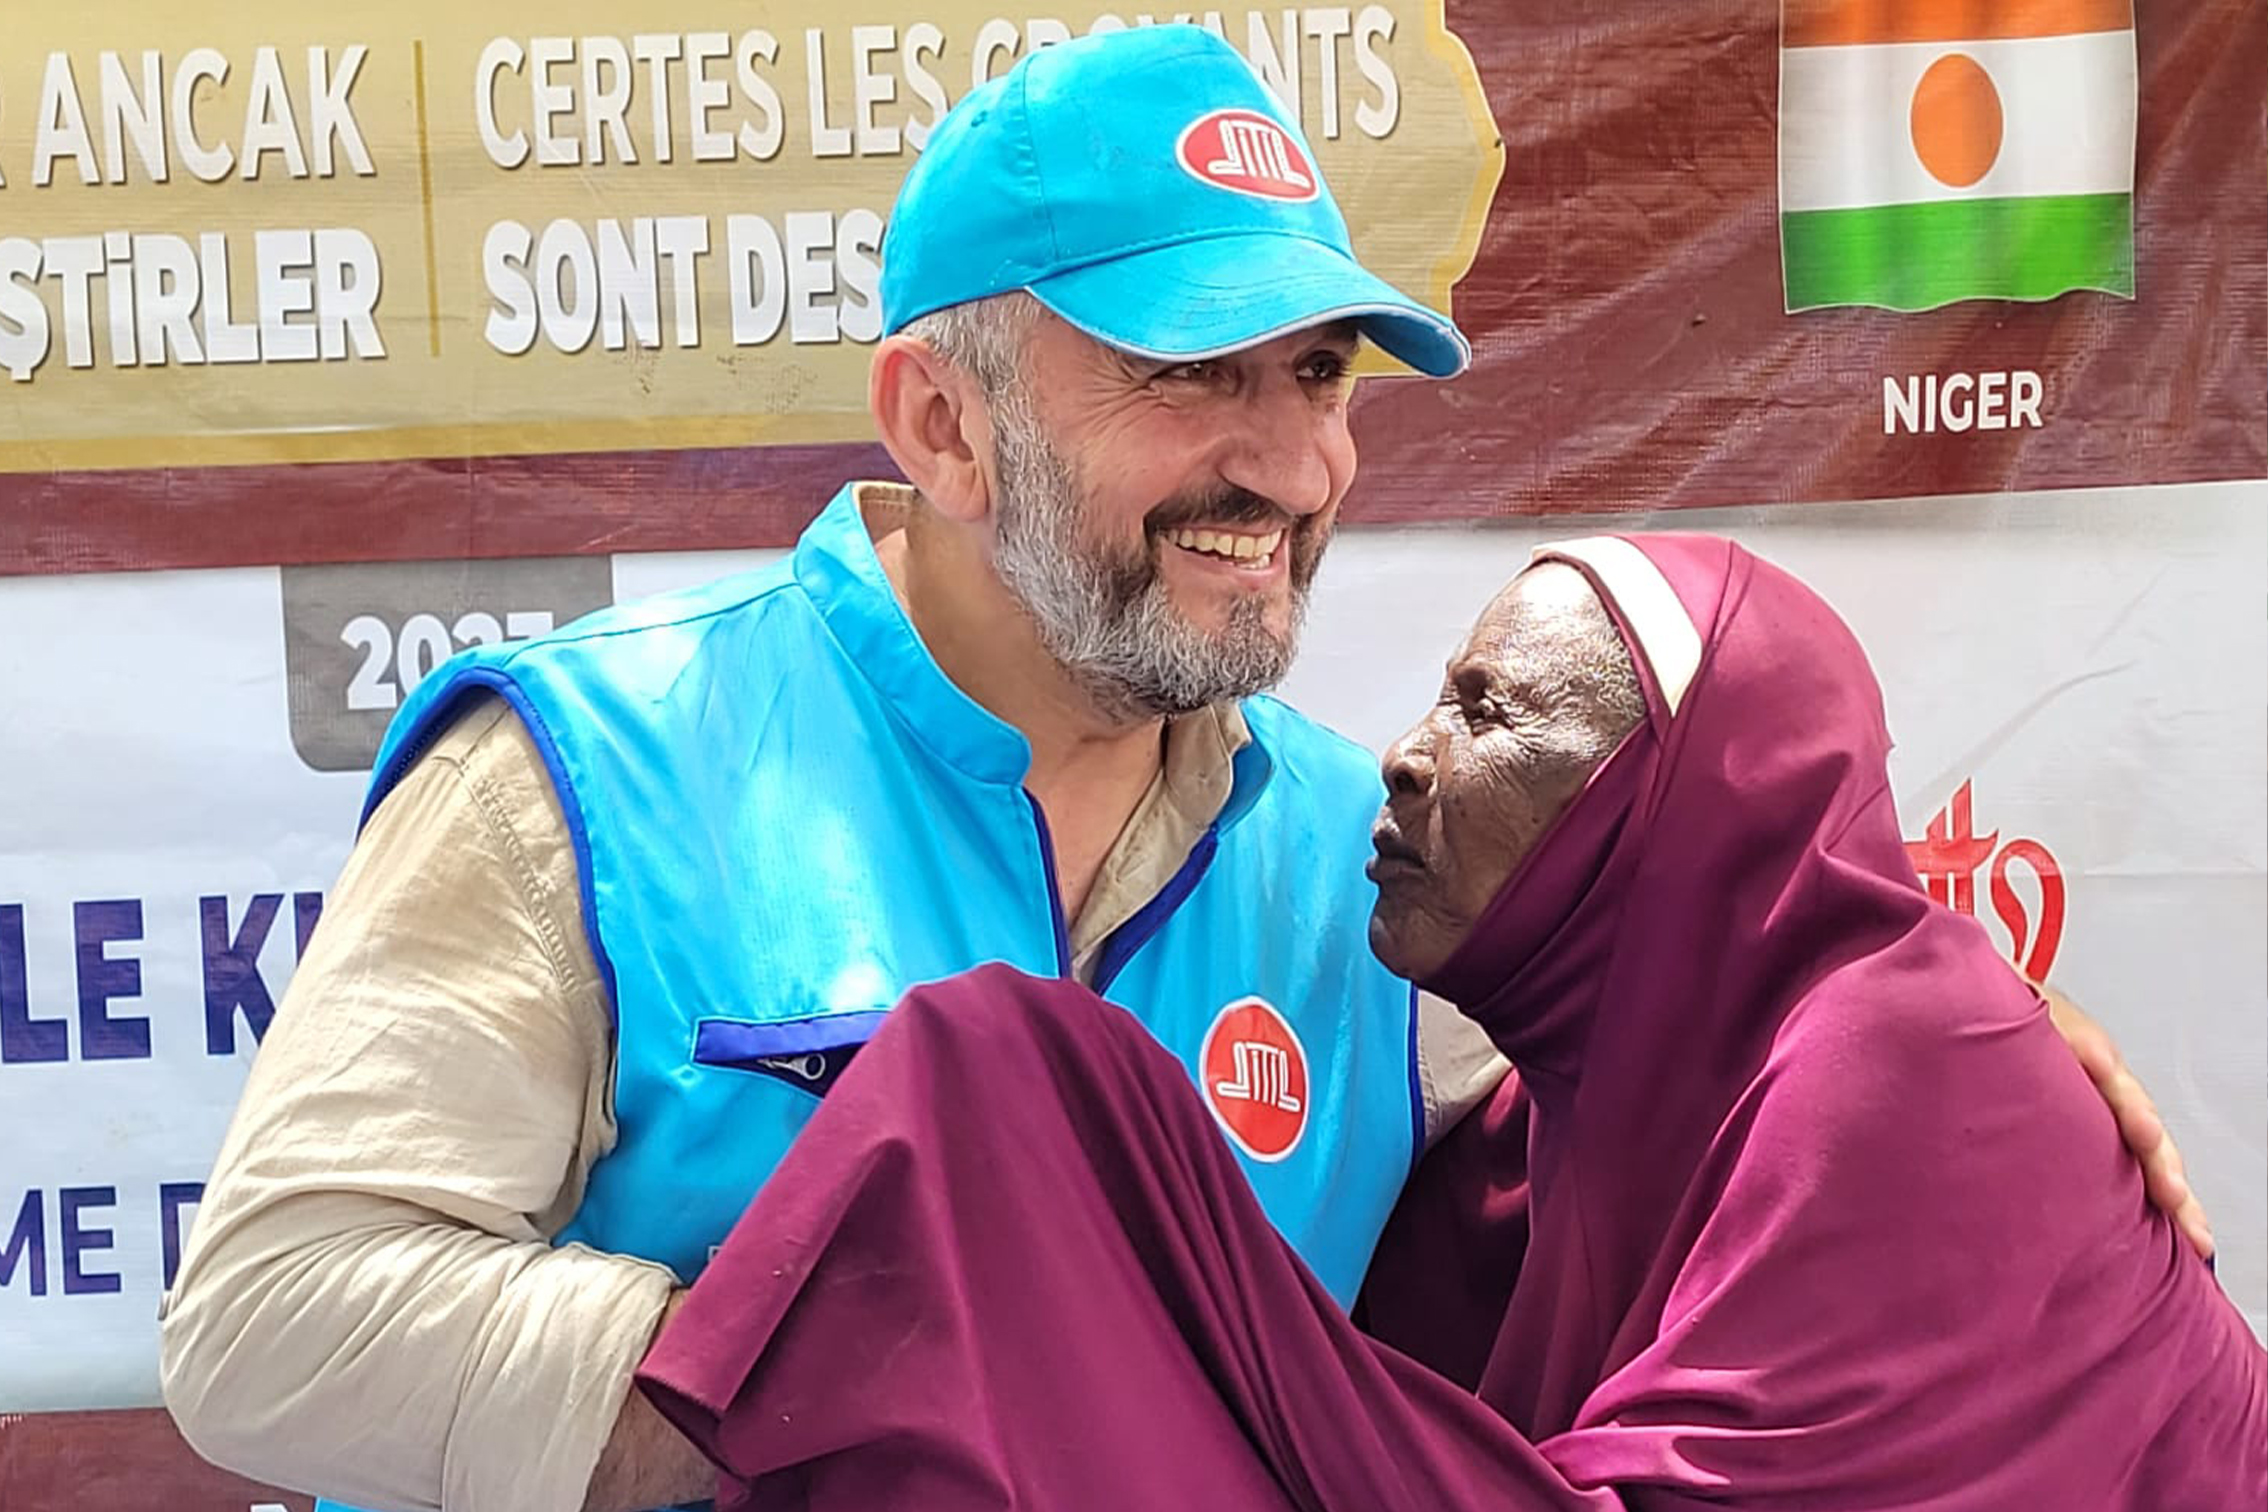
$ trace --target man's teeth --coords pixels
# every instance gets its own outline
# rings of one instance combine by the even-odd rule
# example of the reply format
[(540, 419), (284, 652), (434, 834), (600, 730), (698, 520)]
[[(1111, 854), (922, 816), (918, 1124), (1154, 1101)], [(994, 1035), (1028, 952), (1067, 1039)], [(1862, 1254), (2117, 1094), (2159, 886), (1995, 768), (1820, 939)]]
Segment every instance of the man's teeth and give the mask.
[(1179, 527), (1165, 533), (1168, 541), (1181, 548), (1233, 560), (1253, 560), (1259, 565), (1265, 565), (1272, 557), (1285, 532), (1280, 529), (1260, 535), (1253, 535)]

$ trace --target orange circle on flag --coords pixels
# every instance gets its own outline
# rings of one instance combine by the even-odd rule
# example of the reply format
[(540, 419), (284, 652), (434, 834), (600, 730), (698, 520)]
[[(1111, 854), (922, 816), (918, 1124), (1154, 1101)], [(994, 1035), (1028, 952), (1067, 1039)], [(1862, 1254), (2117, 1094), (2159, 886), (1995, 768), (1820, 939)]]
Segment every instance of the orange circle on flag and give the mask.
[(1988, 71), (1966, 54), (1950, 53), (1933, 62), (1917, 83), (1911, 104), (1910, 129), (1915, 149), (1925, 169), (1942, 183), (1963, 189), (1978, 182), (1996, 162), (2002, 144), (2004, 123), (2000, 97)]
[(1207, 1032), (1199, 1056), (1200, 1084), (1206, 1103), (1229, 1136), (1250, 1155), (1264, 1161), (1282, 1160), (1297, 1145), (1309, 1118), (1308, 1068), (1302, 1045), (1286, 1020), (1274, 1007), (1254, 996), (1224, 1007)]

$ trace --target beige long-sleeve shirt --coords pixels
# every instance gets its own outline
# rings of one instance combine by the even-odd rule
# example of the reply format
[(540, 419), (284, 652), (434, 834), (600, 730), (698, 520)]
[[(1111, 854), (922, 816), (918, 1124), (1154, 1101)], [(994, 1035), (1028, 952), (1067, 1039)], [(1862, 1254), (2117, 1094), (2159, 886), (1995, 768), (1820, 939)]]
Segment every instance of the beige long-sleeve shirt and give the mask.
[[(193, 1446), (220, 1464), (371, 1507), (463, 1512), (566, 1512), (577, 1507), (676, 1279), (659, 1265), (552, 1241), (580, 1204), (590, 1166), (613, 1146), (611, 1019), (579, 910), (577, 873), (564, 819), (532, 739), (499, 701), (462, 716), (383, 803), (352, 854), (258, 1054), (163, 1313), (161, 1370), (167, 1402)], [(1203, 711), (1169, 726), (1162, 769), (1108, 856), (1071, 934), (1076, 968), (1084, 978), (1104, 938), (1162, 888), (1227, 799), (1230, 757), (1248, 737), (1233, 707)], [(1429, 1128), (1437, 1133), (1495, 1083), (1503, 1065), (1454, 1010), (1428, 1002), (1419, 1041)]]

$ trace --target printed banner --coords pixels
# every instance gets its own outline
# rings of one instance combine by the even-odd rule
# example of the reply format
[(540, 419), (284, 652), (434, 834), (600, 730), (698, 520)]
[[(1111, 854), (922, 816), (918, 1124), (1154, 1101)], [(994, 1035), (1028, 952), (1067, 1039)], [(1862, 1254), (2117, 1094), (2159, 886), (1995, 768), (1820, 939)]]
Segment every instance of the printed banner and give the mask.
[[(2258, 102), (2268, 91), (2268, 11), (2233, 0), (2182, 6), (2112, 3), (1871, 5), (1835, 0), (1702, 0), (1686, 5), (1555, 0), (1486, 8), (1448, 9), (1472, 48), (1507, 145), (1507, 169), (1456, 316), (1481, 334), (1483, 360), (1460, 384), (1380, 383), (1365, 410), (1365, 518), (1390, 519), (1857, 499), (2255, 477), (2268, 469), (2268, 190), (2257, 167), (2268, 147)], [(2000, 164), (1963, 187), (1937, 179), (1922, 162), (1936, 112), (1918, 88), (1929, 71), (1956, 57), (1973, 63), (2001, 108)], [(2121, 273), (2115, 209), (2077, 226), (2066, 211), (2047, 213), (2039, 238), (1995, 210), (2008, 175), (2031, 164), (2059, 191), (2116, 185), (2131, 158), (2131, 271)], [(2037, 127), (2009, 51), (2073, 46), (2097, 59), (2083, 75), (2056, 74), (2056, 108), (2086, 115)], [(1876, 38), (1853, 19), (1896, 17), (1880, 39), (1901, 64), (1814, 88), (1803, 56)], [(1883, 208), (1872, 229), (1813, 238), (1801, 218), (1846, 202)], [(2074, 133), (2090, 151), (2057, 167), (2026, 154)], [(2081, 229), (2101, 255), (2085, 267), (2060, 264)], [(1957, 215), (2000, 222), (1966, 238), (1931, 220)], [(1819, 245), (1841, 246), (1835, 284), (1820, 284)], [(2001, 37), (2011, 27), (2075, 34), (2071, 41)], [(1848, 177), (1830, 187), (1812, 182), (1830, 160)], [(1926, 311), (1862, 307), (1939, 301)], [(1991, 114), (1972, 76), (1974, 114)]]
[[(246, 1512), (240, 1483), (200, 1471), (158, 1412), (104, 1411), (155, 1403), (155, 1316), (240, 1082), (347, 851), (361, 794), (374, 700), (407, 694), (446, 637), (513, 635), (606, 598), (627, 599), (760, 563), (765, 552), (460, 564), (43, 577), (0, 584), (0, 676), (13, 710), (0, 750), (0, 1104), (18, 1131), (0, 1161), (0, 1413), (0, 1469), (6, 1507), (137, 1512), (165, 1485), (169, 1508)], [(1986, 930), (2013, 963), (2051, 975), (2104, 1020), (2164, 1107), (2223, 1235), (2220, 1276), (2258, 1330), (2268, 1331), (2267, 974), (2257, 944), (2268, 893), (2268, 722), (2257, 693), (2268, 673), (2268, 632), (2258, 615), (2268, 558), (2268, 483), (1656, 515), (1653, 522), (1727, 531), (1806, 577), (1843, 610), (1877, 661), (1898, 742), (1892, 777), (1924, 885)], [(1541, 538), (1649, 522), (1625, 516), (1454, 531), (1355, 529), (1332, 549), (1288, 698), (1377, 750), (1418, 714), (1469, 619)], [(104, 1480), (129, 1452), (155, 1479)]]
[[(784, 546), (845, 478), (889, 473), (860, 408), (880, 217), (940, 107), (1036, 44), (1148, 17), (1087, 7), (1038, 14), (888, 7), (860, 25), (811, 9), (728, 32), (680, 0), (627, 25), (603, 3), (458, 11), (424, 1), (352, 27), (251, 5), (191, 36), (147, 6), (139, 29), (66, 9), (27, 21), (0, 74), (0, 362), (21, 374), (0, 406), (0, 574)], [(1365, 463), (1348, 518), (1377, 522), (2173, 482), (2268, 473), (2268, 131), (2268, 11), (2233, 0), (2179, 7), (2074, 1), (2041, 36), (2031, 7), (1925, 6), (1878, 39), (1843, 0), (1539, 1), (1398, 0), (1386, 5), (1202, 10), (1301, 114), (1367, 261), (1452, 312), (1476, 341), (1476, 367), (1454, 383), (1373, 376), (1356, 398)]]
[[(810, 9), (787, 24), (714, 31), (714, 9), (679, 1), (627, 14), (611, 0), (463, 7), (424, 0), (333, 22), (284, 6), (246, 6), (192, 27), (149, 6), (135, 28), (62, 10), (0, 68), (10, 130), (0, 152), (11, 234), (0, 241), (0, 365), (13, 379), (0, 468), (15, 473), (98, 467), (475, 455), (866, 439), (866, 352), (882, 333), (878, 285), (883, 223), (905, 169), (949, 105), (1035, 47), (1129, 24), (1093, 4), (1048, 17), (1000, 18), (962, 0), (891, 8), (859, 25)], [(1395, 4), (1211, 11), (1206, 18), (1292, 106), (1350, 215), (1381, 229), (1365, 252), (1388, 280), (1445, 306), (1470, 261), (1502, 159), (1470, 59), (1425, 0)]]
[[(262, 0), (202, 16), (130, 1), (19, 10), (0, 67), (0, 965), (0, 1506), (11, 1512), (300, 1512), (308, 1500), (204, 1468), (156, 1409), (155, 1317), (243, 1076), (345, 856), (375, 744), (399, 701), (454, 649), (536, 635), (594, 608), (768, 560), (847, 478), (889, 474), (862, 410), (883, 217), (942, 110), (1034, 48), (1166, 14), (883, 2), (861, 13), (797, 2), (729, 16), (686, 0), (402, 4), (342, 19)], [(1473, 371), (1443, 385), (1368, 366), (1355, 396), (1362, 467), (1288, 696), (1376, 749), (1400, 732), (1476, 608), (1542, 537), (1651, 523), (1726, 530), (1815, 582), (1876, 656), (1899, 740), (1895, 790), (1923, 885), (2103, 1017), (2164, 1107), (2223, 1235), (2220, 1276), (2258, 1331), (2268, 1332), (2268, 986), (2258, 924), (2268, 905), (2268, 628), (2268, 119), (2268, 8), (2236, 0), (1872, 5), (1830, 0), (1384, 0), (1198, 11), (1298, 113), (1371, 266), (1454, 315), (1476, 344)]]

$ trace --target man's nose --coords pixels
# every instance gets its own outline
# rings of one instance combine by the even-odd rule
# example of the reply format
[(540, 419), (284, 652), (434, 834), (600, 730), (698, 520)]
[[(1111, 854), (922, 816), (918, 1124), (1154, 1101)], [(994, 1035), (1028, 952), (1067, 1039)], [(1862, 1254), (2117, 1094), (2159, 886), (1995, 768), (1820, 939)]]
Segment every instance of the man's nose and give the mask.
[(1382, 775), (1391, 797), (1412, 797), (1421, 795), (1431, 788), (1434, 772), (1431, 716), (1414, 725), (1390, 745), (1382, 761)]
[(1343, 484), (1334, 474), (1335, 453), (1343, 452), (1346, 460), (1339, 471), (1351, 471), (1353, 444), (1347, 431), (1345, 408), (1322, 409), (1296, 380), (1288, 379), (1258, 385), (1240, 404), (1237, 427), (1221, 469), (1223, 480), (1266, 498), (1294, 516), (1306, 517), (1330, 507)]

